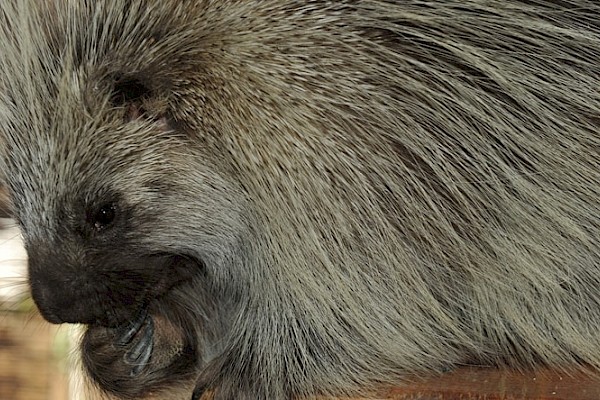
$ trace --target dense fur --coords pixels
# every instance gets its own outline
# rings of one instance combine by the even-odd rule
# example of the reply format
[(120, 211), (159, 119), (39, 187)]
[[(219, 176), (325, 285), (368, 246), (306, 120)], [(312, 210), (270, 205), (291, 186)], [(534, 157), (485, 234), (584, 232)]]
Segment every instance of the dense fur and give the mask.
[[(50, 321), (88, 323), (82, 346), (84, 368), (102, 390), (118, 398), (185, 398), (209, 388), (218, 399), (285, 399), (306, 396), (366, 392), (416, 374), (432, 373), (462, 363), (600, 367), (600, 10), (597, 1), (452, 0), (439, 2), (363, 0), (330, 1), (24, 0), (2, 2), (0, 40), (0, 119), (2, 166), (29, 253), (31, 290), (43, 315)], [(139, 375), (122, 357), (144, 338), (115, 346), (122, 329), (145, 309), (154, 323), (152, 357)]]

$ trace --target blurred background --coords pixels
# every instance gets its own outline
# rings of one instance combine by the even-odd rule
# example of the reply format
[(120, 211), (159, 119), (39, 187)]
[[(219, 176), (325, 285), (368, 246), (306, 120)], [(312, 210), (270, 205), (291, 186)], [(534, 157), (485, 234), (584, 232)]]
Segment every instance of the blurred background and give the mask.
[(57, 327), (46, 322), (41, 318), (28, 294), (26, 279), (26, 255), (19, 230), (7, 211), (7, 201), (4, 189), (0, 185), (0, 400), (70, 400), (81, 399), (70, 386), (69, 373), (72, 368), (71, 354), (75, 335), (73, 328), (65, 326)]

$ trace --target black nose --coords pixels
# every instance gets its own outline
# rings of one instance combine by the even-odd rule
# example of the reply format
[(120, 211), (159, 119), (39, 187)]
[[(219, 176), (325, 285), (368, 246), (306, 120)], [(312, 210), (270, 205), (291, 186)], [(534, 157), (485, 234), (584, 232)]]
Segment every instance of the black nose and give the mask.
[(92, 296), (84, 293), (83, 287), (60, 276), (48, 276), (51, 274), (36, 272), (30, 273), (30, 284), (32, 297), (42, 316), (49, 322), (57, 324), (64, 323), (92, 323), (96, 321), (97, 317), (92, 312), (90, 305), (97, 302)]
[(54, 250), (50, 247), (38, 245), (34, 246), (30, 244), (27, 248), (28, 252), (28, 267), (29, 281), (32, 297), (41, 314), (49, 322), (58, 324), (63, 323), (88, 323), (92, 321), (87, 305), (92, 301), (90, 294), (86, 295), (87, 289), (81, 274), (81, 270), (70, 264), (68, 260), (62, 256), (64, 252)]
[[(117, 264), (119, 260), (90, 256), (90, 260), (78, 259), (73, 256), (69, 257), (66, 250), (59, 250), (59, 246), (33, 246), (28, 246), (28, 263), (29, 281), (32, 297), (42, 316), (51, 323), (75, 323), (101, 325), (111, 327), (120, 325), (134, 317), (146, 305), (145, 298), (148, 289), (144, 277), (134, 272), (121, 273), (122, 269)], [(112, 266), (114, 270), (111, 275), (101, 269), (107, 265)]]
[(33, 300), (41, 314), (47, 321), (55, 324), (59, 324), (65, 322), (62, 318), (59, 317), (56, 313), (57, 308), (52, 299), (52, 294), (50, 289), (45, 287), (40, 283), (35, 284), (30, 281), (31, 293)]

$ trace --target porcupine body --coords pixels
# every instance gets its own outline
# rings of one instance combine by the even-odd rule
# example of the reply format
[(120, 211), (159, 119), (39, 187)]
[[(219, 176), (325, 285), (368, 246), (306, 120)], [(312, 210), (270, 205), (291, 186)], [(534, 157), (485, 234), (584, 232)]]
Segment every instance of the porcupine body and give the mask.
[(187, 398), (210, 390), (217, 399), (284, 399), (361, 393), (464, 363), (570, 367), (600, 365), (600, 263), (600, 8), (594, 1), (286, 1), (278, 0), (250, 1), (21, 1), (4, 2), (0, 7), (0, 102), (1, 166), (27, 246), (31, 292), (43, 316), (51, 322), (87, 324), (81, 348), (84, 371), (100, 390), (116, 398)]

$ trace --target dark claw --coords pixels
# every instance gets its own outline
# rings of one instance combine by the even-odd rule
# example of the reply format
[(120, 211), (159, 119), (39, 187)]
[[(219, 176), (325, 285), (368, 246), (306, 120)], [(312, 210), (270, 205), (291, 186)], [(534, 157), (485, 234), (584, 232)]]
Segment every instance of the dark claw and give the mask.
[(148, 317), (147, 311), (143, 310), (137, 317), (136, 319), (129, 324), (122, 327), (118, 329), (116, 344), (120, 346), (124, 346), (130, 343), (135, 335), (139, 332)]
[(142, 371), (149, 361), (152, 354), (153, 348), (154, 325), (152, 318), (146, 318), (144, 321), (142, 326), (139, 330), (139, 338), (131, 349), (124, 354), (124, 361), (129, 364), (133, 365), (130, 375), (135, 376), (139, 374)]

